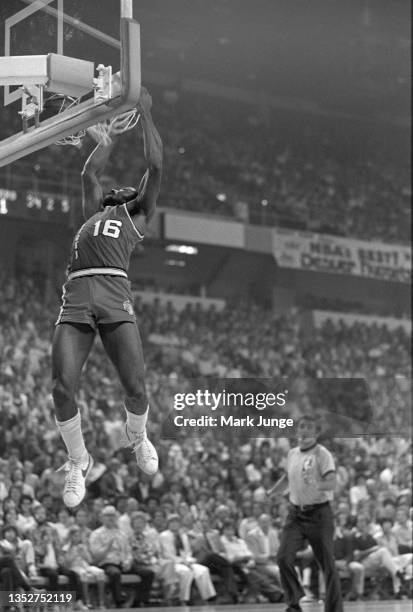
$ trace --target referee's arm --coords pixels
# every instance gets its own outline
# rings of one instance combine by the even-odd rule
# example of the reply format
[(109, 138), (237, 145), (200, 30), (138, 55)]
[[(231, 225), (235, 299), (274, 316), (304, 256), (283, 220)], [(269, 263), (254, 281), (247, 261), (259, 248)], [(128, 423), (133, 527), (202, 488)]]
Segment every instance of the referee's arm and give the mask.
[(322, 476), (320, 481), (316, 485), (319, 491), (335, 491), (337, 484), (337, 477), (335, 471), (329, 471)]
[(279, 493), (281, 490), (285, 495), (288, 484), (288, 480), (287, 473), (284, 473), (279, 479), (270, 489), (266, 490), (266, 494), (269, 496), (275, 493)]

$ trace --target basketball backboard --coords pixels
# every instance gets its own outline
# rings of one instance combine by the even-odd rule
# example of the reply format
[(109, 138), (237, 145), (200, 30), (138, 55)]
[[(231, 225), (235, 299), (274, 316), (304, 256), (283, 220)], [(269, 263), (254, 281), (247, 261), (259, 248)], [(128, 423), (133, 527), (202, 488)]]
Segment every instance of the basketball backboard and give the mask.
[(135, 106), (140, 93), (140, 35), (138, 23), (132, 19), (132, 0), (108, 0), (101, 2), (93, 0), (10, 0), (0, 7), (3, 27), (1, 35), (4, 48), (4, 57), (27, 56), (49, 57), (53, 54), (93, 63), (92, 70), (101, 64), (112, 67), (112, 74), (123, 68), (121, 86), (113, 95), (113, 99), (97, 104), (93, 102), (93, 78), (90, 87), (90, 95), (85, 95), (79, 104), (55, 117), (50, 117), (36, 125), (20, 133), (18, 112), (23, 90), (14, 81), (4, 85), (3, 106), (11, 106), (15, 112), (11, 116), (16, 118), (16, 137), (0, 141), (0, 167), (56, 141), (61, 137), (104, 120)]

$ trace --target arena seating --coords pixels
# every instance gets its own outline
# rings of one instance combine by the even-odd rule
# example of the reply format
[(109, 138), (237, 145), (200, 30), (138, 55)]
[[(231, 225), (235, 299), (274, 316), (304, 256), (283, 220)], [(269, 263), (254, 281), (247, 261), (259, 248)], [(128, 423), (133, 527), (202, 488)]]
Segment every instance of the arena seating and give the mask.
[[(275, 376), (285, 371), (290, 375), (301, 375), (304, 363), (317, 363), (317, 376), (365, 376), (369, 382), (375, 402), (376, 418), (382, 432), (399, 431), (399, 437), (388, 437), (383, 433), (361, 439), (337, 439), (331, 444), (338, 462), (340, 486), (337, 502), (350, 503), (350, 491), (360, 474), (366, 477), (367, 506), (374, 519), (380, 517), (389, 498), (394, 505), (411, 503), (410, 441), (406, 424), (406, 406), (410, 406), (409, 365), (409, 336), (401, 329), (395, 332), (359, 324), (347, 327), (327, 322), (322, 328), (303, 331), (301, 313), (296, 309), (277, 316), (255, 305), (239, 302), (220, 313), (188, 309), (179, 314), (168, 307), (137, 305), (147, 364), (147, 382), (151, 408), (149, 431), (157, 446), (161, 463), (160, 475), (147, 487), (140, 487), (134, 462), (119, 448), (118, 433), (122, 422), (121, 397), (115, 373), (98, 345), (94, 349), (83, 377), (79, 399), (87, 444), (104, 473), (110, 455), (121, 459), (123, 484), (117, 495), (134, 496), (152, 517), (157, 508), (165, 513), (178, 510), (196, 515), (205, 507), (213, 522), (219, 519), (218, 507), (224, 504), (236, 522), (242, 517), (242, 504), (255, 500), (272, 515), (275, 525), (282, 525), (282, 507), (270, 505), (262, 496), (262, 484), (276, 479), (282, 457), (288, 447), (284, 439), (273, 440), (269, 447), (249, 440), (241, 447), (237, 440), (208, 434), (198, 441), (184, 436), (175, 440), (163, 439), (160, 432), (162, 417), (168, 409), (169, 393), (176, 383), (206, 372), (211, 376)], [(3, 273), (0, 294), (0, 343), (3, 349), (0, 359), (0, 502), (6, 498), (10, 487), (32, 492), (36, 499), (48, 504), (54, 516), (61, 504), (59, 489), (42, 476), (61, 460), (55, 450), (63, 448), (56, 432), (50, 425), (53, 418), (49, 399), (50, 379), (50, 333), (57, 306), (45, 305), (38, 286), (29, 279), (15, 279)], [(34, 489), (18, 480), (14, 482), (12, 472), (29, 461), (29, 472), (39, 475)], [(91, 484), (87, 507), (103, 492), (99, 480)], [(179, 351), (167, 343), (171, 329), (179, 340)], [(151, 342), (154, 333), (158, 342)]]
[[(164, 143), (164, 171), (160, 205), (233, 218), (257, 224), (274, 225), (394, 243), (409, 243), (411, 220), (408, 139), (401, 129), (360, 123), (356, 120), (341, 120), (284, 113), (270, 112), (265, 119), (252, 107), (217, 99), (213, 99), (214, 111), (212, 115), (210, 100), (187, 92), (178, 92), (174, 103), (166, 91), (155, 87), (153, 91), (154, 105), (153, 114)], [(73, 147), (54, 147), (43, 150), (13, 165), (11, 169), (0, 170), (0, 179), (17, 181), (47, 191), (65, 186), (80, 191), (79, 176), (82, 162), (93, 145), (87, 139), (82, 153)], [(118, 184), (134, 184), (143, 166), (142, 156), (137, 153), (135, 162), (131, 163), (130, 150), (136, 150), (138, 139), (134, 131), (124, 134), (119, 140), (106, 173)], [(4, 120), (3, 126), (19, 128), (17, 116), (7, 109), (10, 121)]]

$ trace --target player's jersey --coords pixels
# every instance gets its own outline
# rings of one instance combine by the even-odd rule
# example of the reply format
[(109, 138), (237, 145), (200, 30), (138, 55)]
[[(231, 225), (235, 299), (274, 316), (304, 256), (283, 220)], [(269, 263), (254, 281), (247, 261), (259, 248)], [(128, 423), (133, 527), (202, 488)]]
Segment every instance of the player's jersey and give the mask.
[(68, 272), (74, 272), (78, 270), (94, 268), (114, 268), (127, 271), (129, 266), (131, 255), (137, 243), (143, 239), (143, 234), (135, 227), (125, 204), (119, 206), (105, 207), (103, 211), (99, 211), (85, 222), (77, 232), (72, 245)]

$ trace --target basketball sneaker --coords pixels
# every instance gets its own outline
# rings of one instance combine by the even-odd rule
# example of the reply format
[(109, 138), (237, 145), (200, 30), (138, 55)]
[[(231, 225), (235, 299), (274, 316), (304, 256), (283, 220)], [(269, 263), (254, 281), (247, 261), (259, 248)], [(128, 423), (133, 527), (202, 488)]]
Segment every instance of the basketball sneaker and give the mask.
[(150, 476), (155, 474), (158, 470), (158, 456), (154, 446), (147, 437), (146, 430), (143, 433), (139, 434), (130, 431), (127, 424), (125, 424), (125, 428), (126, 446), (132, 446), (132, 450), (135, 454), (138, 467), (145, 473)]
[(59, 471), (63, 470), (66, 472), (65, 479), (65, 483), (63, 493), (63, 501), (68, 508), (75, 508), (83, 501), (86, 491), (85, 482), (93, 466), (94, 462), (92, 457), (88, 452), (87, 460), (72, 460), (70, 457), (67, 462), (57, 470)]

